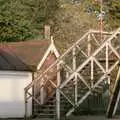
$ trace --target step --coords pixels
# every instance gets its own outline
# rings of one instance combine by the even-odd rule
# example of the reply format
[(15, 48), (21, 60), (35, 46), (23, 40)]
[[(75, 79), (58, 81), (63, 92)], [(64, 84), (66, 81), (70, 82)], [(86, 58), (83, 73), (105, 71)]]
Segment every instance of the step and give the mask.
[(43, 113), (39, 114), (40, 113), (36, 114), (34, 114), (38, 117), (47, 117), (45, 118), (50, 117), (55, 117), (57, 115), (55, 114), (47, 114)]
[(54, 109), (42, 109), (37, 111), (40, 113), (47, 113), (52, 112), (52, 113), (57, 111)]

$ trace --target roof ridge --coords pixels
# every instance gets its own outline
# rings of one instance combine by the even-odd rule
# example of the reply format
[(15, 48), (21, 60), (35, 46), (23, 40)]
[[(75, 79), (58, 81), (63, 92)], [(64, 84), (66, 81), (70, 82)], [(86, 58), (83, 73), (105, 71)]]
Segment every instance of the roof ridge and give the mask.
[[(42, 42), (48, 43), (46, 42), (51, 43), (51, 41), (49, 40), (43, 39), (45, 40), (41, 39), (43, 40), (34, 39), (34, 40), (21, 41), (15, 42), (7, 42), (3, 43), (5, 42), (1, 43), (0, 48), (5, 46), (6, 48), (6, 45), (15, 45), (28, 44), (28, 45), (33, 44), (35, 44), (37, 45), (42, 43), (40, 42), (44, 43)], [(38, 43), (36, 43), (36, 42), (37, 42)]]

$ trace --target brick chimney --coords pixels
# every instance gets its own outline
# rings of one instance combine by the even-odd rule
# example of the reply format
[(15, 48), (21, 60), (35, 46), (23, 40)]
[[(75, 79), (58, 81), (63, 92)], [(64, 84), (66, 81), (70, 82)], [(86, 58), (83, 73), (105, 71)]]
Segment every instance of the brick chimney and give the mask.
[(50, 25), (45, 25), (44, 28), (44, 38), (50, 40)]

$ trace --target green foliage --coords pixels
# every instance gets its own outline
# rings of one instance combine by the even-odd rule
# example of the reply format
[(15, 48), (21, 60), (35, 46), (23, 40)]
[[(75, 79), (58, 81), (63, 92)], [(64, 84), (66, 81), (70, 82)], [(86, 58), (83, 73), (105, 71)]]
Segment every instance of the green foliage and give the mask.
[(57, 0), (47, 0), (46, 5), (46, 19), (48, 20), (53, 18), (56, 11), (59, 7), (59, 1)]
[[(55, 35), (58, 27), (62, 29), (62, 22), (64, 25), (63, 27), (67, 27), (69, 22), (71, 26), (74, 22), (76, 26), (85, 26), (84, 24), (92, 26), (93, 22), (88, 21), (86, 20), (90, 17), (88, 16), (94, 16), (93, 20), (94, 18), (95, 20), (94, 11), (96, 11), (100, 12), (100, 0), (80, 0), (82, 4), (71, 4), (71, 1), (74, 1), (72, 0), (0, 0), (0, 41), (17, 41), (24, 40), (36, 37), (43, 37), (43, 28), (44, 24), (48, 24), (52, 25), (53, 31)], [(107, 11), (106, 15), (105, 24), (109, 26), (107, 27), (112, 29), (116, 27), (120, 26), (120, 4), (119, 0), (103, 0), (104, 2), (104, 9)], [(93, 14), (86, 14), (86, 12), (84, 11), (87, 7), (92, 8), (92, 9)], [(69, 9), (66, 9), (65, 4), (66, 6), (68, 2), (70, 5)], [(59, 6), (59, 1), (61, 4), (61, 6)], [(72, 28), (71, 28), (67, 30), (73, 29), (73, 26)], [(79, 14), (81, 15), (79, 18)], [(64, 30), (67, 28), (63, 28)], [(59, 35), (57, 34), (57, 36), (61, 36)], [(59, 7), (63, 6), (62, 7), (62, 8)], [(83, 23), (81, 22), (84, 21)]]
[[(100, 19), (97, 18), (100, 17), (100, 0), (80, 0), (80, 3), (74, 3), (76, 4), (69, 2), (74, 0), (60, 0), (61, 5), (59, 9), (55, 15), (54, 16), (54, 22), (55, 23), (51, 24), (53, 28), (53, 34), (58, 49), (59, 48), (62, 52), (66, 49), (84, 34), (87, 30), (92, 29), (100, 29)], [(115, 20), (112, 20), (109, 18), (115, 16), (112, 14), (110, 9), (114, 10), (111, 6), (115, 4), (115, 3), (120, 0), (103, 0), (103, 10), (105, 11), (104, 22), (104, 29), (110, 31), (119, 26), (120, 25), (119, 18), (120, 17), (113, 19)], [(120, 12), (118, 11), (112, 13), (117, 14), (119, 14)], [(113, 1), (112, 2), (111, 5), (109, 1)], [(116, 23), (117, 25), (117, 26), (115, 25)], [(118, 6), (120, 6), (119, 4)], [(119, 3), (120, 5), (120, 2)]]
[(120, 27), (120, 1), (118, 0), (107, 0), (104, 2), (106, 2), (105, 6), (106, 5), (109, 12), (108, 15), (108, 19), (109, 23), (112, 28)]
[(44, 36), (39, 32), (43, 31), (43, 27), (46, 21), (47, 22), (54, 13), (58, 6), (57, 0), (0, 0), (0, 41), (13, 41), (24, 40), (32, 38), (39, 36)]
[[(111, 29), (115, 28), (120, 26), (120, 21), (119, 23), (120, 19), (120, 1), (118, 0), (103, 0), (103, 11), (105, 11), (105, 24), (108, 24), (108, 28)], [(101, 1), (100, 3), (101, 0), (85, 0), (84, 2), (86, 7), (88, 7), (92, 9), (93, 11), (91, 12), (98, 11), (100, 14), (100, 7), (101, 3), (100, 5)]]
[(89, 14), (86, 12), (84, 12), (84, 6), (82, 4), (78, 4), (64, 3), (60, 8), (55, 15), (54, 20), (54, 26), (53, 33), (54, 33), (53, 35), (55, 40), (56, 40), (55, 42), (57, 46), (58, 49), (59, 47), (59, 51), (63, 51), (61, 53), (68, 48), (72, 44), (77, 40), (87, 31), (91, 28), (96, 29), (97, 25), (98, 27), (98, 22), (95, 18), (95, 15), (93, 14)]

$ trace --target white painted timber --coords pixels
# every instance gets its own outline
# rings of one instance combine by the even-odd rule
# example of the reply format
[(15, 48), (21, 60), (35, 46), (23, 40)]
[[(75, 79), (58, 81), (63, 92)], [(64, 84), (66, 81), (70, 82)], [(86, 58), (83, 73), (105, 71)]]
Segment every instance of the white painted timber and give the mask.
[[(24, 117), (25, 113), (24, 96), (24, 90), (25, 86), (27, 86), (31, 81), (32, 83), (32, 73), (30, 72), (24, 72), (8, 71), (0, 71), (0, 118), (20, 118)], [(28, 104), (28, 115), (30, 116), (32, 112), (32, 100), (30, 100)]]

